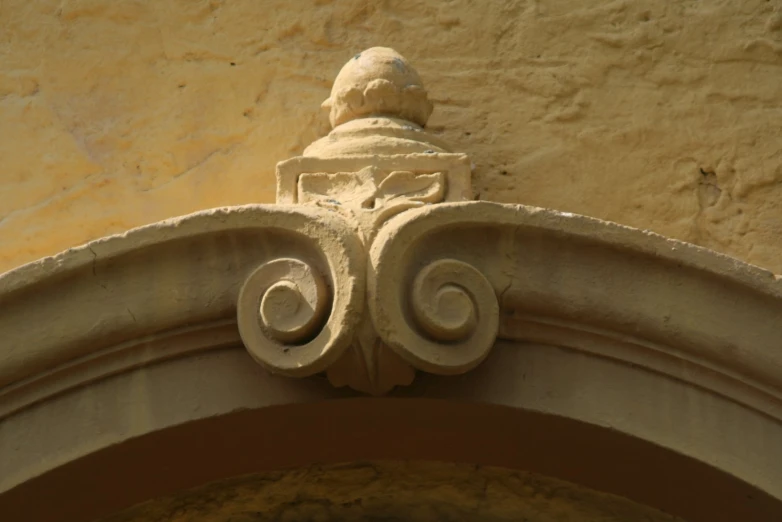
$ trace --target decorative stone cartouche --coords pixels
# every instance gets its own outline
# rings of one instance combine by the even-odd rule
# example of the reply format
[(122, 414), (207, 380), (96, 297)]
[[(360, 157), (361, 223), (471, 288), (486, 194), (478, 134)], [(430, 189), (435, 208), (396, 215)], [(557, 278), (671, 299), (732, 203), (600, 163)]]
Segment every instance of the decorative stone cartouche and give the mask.
[[(369, 252), (378, 233), (390, 218), (407, 210), (437, 203), (471, 201), (470, 161), (466, 154), (455, 153), (441, 140), (424, 130), (433, 107), (419, 74), (393, 49), (376, 47), (354, 55), (338, 74), (328, 99), (321, 106), (328, 111), (332, 132), (308, 146), (302, 155), (277, 164), (277, 204), (312, 206), (329, 210), (353, 228), (364, 251), (368, 272), (355, 276), (365, 282), (373, 269)], [(330, 354), (325, 372), (334, 386), (348, 386), (367, 393), (380, 394), (412, 382), (416, 368), (451, 373), (466, 371), (484, 358), (497, 334), (496, 298), (489, 282), (475, 269), (458, 260), (437, 260), (421, 270), (414, 282), (408, 303), (403, 303), (421, 336), (436, 344), (426, 347), (427, 357), (414, 353), (416, 347), (390, 346), (378, 334), (372, 316), (374, 297), (367, 287), (366, 303), (356, 314), (353, 338), (337, 357)], [(253, 357), (273, 372), (302, 376), (320, 368), (306, 364), (307, 372), (294, 371), (296, 352), (312, 353), (312, 339), (321, 338), (328, 321), (333, 285), (306, 259), (286, 258), (265, 263), (247, 280), (240, 296), (238, 310), (239, 328), (244, 342)], [(471, 343), (463, 361), (448, 367), (437, 365), (437, 350), (457, 350), (459, 343)], [(476, 298), (490, 302), (481, 322), (477, 321)]]

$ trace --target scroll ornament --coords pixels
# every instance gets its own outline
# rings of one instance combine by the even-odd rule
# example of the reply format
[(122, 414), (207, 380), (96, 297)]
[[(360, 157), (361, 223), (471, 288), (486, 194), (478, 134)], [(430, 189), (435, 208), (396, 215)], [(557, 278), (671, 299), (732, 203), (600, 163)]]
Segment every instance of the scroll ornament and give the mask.
[[(309, 254), (269, 260), (257, 268), (244, 283), (237, 303), (238, 325), (243, 342), (254, 359), (272, 372), (300, 378), (324, 372), (333, 384), (377, 395), (413, 381), (416, 370), (448, 375), (466, 372), (483, 361), (496, 340), (499, 318), (497, 291), (479, 269), (460, 259), (416, 259), (415, 250), (421, 239), (397, 232), (407, 212), (432, 205), (471, 201), (471, 164), (466, 154), (452, 153), (446, 144), (423, 129), (433, 108), (417, 72), (394, 50), (376, 47), (355, 55), (341, 70), (324, 105), (333, 128), (329, 135), (311, 144), (302, 155), (277, 164), (277, 204), (320, 209), (341, 225), (333, 229), (341, 241), (358, 243), (351, 260), (334, 258), (336, 253), (324, 247)], [(350, 275), (351, 284), (362, 291), (352, 293), (349, 301), (342, 296), (338, 268), (347, 264), (364, 267)], [(335, 331), (351, 330), (348, 335), (334, 336)], [(383, 254), (393, 244), (394, 254)]]

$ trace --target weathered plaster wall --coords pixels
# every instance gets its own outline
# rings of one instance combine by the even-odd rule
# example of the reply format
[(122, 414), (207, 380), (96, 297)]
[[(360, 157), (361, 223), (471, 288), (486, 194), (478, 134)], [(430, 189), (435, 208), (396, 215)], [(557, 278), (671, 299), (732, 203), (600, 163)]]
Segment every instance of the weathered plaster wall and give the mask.
[(296, 154), (329, 128), (319, 107), (340, 67), (353, 53), (374, 45), (394, 46), (421, 72), (436, 106), (429, 128), (471, 155), (476, 165), (474, 184), (482, 199), (533, 204), (604, 218), (700, 244), (782, 273), (782, 5), (764, 0), (601, 1), (557, 0), (488, 2), (403, 0), (394, 2), (253, 0), (212, 1), (2, 0), (0, 12), (0, 271), (89, 240), (150, 222), (212, 206), (274, 201), (274, 163)]
[(287, 521), (301, 520), (326, 522), (335, 521), (439, 522), (461, 521), (503, 522), (508, 521), (563, 522), (676, 522), (680, 519), (616, 496), (597, 492), (566, 482), (538, 475), (502, 469), (455, 464), (427, 463), (376, 462), (312, 468), (283, 472), (252, 475), (215, 483), (170, 497), (153, 500), (107, 518), (102, 522), (182, 522), (196, 520), (203, 522), (233, 521), (238, 522)]

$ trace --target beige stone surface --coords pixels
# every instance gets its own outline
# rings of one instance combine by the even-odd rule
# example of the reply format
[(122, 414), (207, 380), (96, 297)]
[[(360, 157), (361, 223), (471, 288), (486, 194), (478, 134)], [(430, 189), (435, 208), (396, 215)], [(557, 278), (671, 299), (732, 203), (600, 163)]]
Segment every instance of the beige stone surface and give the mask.
[(328, 98), (333, 77), (352, 54), (377, 44), (395, 48), (416, 65), (436, 107), (427, 128), (475, 161), (474, 188), (481, 199), (531, 204), (595, 216), (700, 244), (782, 273), (782, 109), (782, 16), (779, 3), (761, 0), (643, 1), (554, 0), (493, 2), (480, 6), (468, 0), (379, 2), (209, 1), (3, 0), (0, 11), (0, 271), (111, 233), (207, 207), (274, 200), (274, 165), (302, 152), (306, 145), (329, 130), (327, 116), (318, 106)]
[(274, 473), (258, 474), (218, 482), (172, 496), (152, 500), (107, 518), (102, 522), (182, 522), (196, 520), (201, 522), (310, 521), (331, 521), (444, 522), (450, 521), (621, 522), (673, 522), (681, 519), (613, 495), (598, 492), (563, 481), (535, 474), (490, 467), (454, 464), (417, 462), (375, 462), (314, 467)]

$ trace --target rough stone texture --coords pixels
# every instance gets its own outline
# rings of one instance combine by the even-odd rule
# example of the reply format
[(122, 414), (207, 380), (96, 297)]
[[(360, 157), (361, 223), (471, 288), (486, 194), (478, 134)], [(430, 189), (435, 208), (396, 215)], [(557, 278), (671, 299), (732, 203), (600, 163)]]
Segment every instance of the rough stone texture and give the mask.
[(207, 207), (274, 200), (274, 166), (329, 130), (326, 115), (319, 109), (338, 70), (352, 54), (376, 44), (396, 48), (418, 68), (436, 107), (428, 128), (475, 161), (474, 186), (481, 199), (531, 204), (608, 219), (703, 245), (782, 273), (782, 130), (782, 15), (779, 2), (710, 0), (616, 2), (560, 0), (490, 2), (479, 9), (470, 0), (377, 2), (198, 1), (4, 0), (0, 5), (0, 167), (0, 271), (111, 233)]
[(174, 496), (150, 501), (108, 518), (102, 522), (182, 522), (196, 520), (203, 522), (233, 521), (238, 522), (283, 521), (405, 521), (410, 522), (449, 521), (622, 522), (674, 522), (680, 519), (616, 496), (600, 493), (569, 483), (534, 474), (501, 469), (453, 464), (380, 462), (322, 467), (248, 476), (216, 483)]

